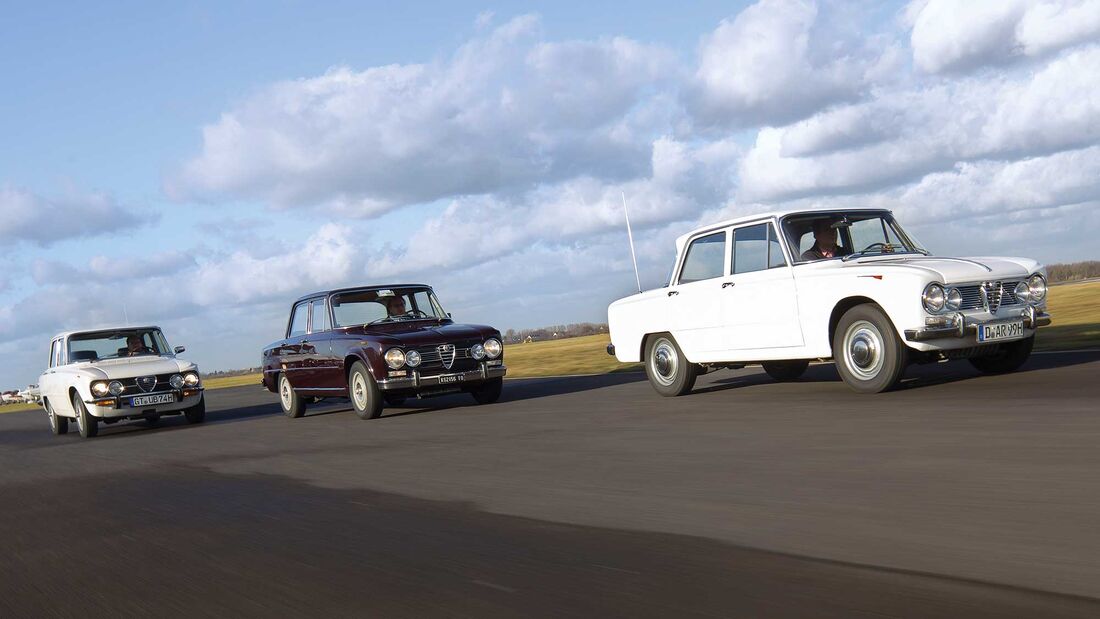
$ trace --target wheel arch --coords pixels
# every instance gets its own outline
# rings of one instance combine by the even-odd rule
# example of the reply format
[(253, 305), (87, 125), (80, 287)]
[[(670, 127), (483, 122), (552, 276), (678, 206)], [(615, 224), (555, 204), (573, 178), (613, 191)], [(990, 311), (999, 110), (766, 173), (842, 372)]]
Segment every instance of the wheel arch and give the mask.
[(855, 307), (861, 305), (868, 304), (876, 306), (886, 314), (889, 320), (889, 316), (878, 302), (869, 297), (857, 295), (843, 298), (835, 304), (830, 315), (828, 326), (828, 339), (830, 351), (832, 350), (835, 334), (841, 318), (846, 312)]

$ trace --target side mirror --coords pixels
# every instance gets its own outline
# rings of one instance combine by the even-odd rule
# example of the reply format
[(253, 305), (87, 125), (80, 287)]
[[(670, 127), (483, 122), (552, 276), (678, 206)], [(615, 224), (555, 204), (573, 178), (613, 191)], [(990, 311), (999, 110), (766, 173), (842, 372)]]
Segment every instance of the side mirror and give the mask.
[(185, 352), (186, 348), (183, 346), (176, 346), (174, 349), (174, 353), (177, 354), (181, 354)]
[(447, 312), (447, 316), (448, 318), (452, 318), (452, 314), (449, 312)]

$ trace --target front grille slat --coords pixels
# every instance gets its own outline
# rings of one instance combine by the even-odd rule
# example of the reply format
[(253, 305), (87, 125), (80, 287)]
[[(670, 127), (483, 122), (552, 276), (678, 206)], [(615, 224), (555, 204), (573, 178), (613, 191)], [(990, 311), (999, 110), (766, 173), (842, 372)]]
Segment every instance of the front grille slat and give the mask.
[[(982, 293), (981, 288), (982, 284), (967, 284), (963, 285), (955, 286), (959, 291), (962, 297), (962, 303), (959, 310), (977, 310), (986, 308), (986, 301)], [(1014, 280), (1012, 281), (1002, 281), (1002, 287), (999, 308), (1017, 306), (1020, 302), (1015, 295), (1015, 288), (1020, 280)]]

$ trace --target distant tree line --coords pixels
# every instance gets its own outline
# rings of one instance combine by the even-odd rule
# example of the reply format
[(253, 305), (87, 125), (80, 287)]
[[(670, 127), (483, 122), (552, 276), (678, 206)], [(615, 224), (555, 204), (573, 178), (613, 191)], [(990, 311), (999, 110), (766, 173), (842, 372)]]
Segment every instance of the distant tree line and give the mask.
[(607, 324), (593, 323), (574, 323), (565, 325), (556, 325), (542, 328), (517, 330), (509, 328), (503, 335), (506, 343), (518, 343), (528, 341), (539, 341), (555, 339), (561, 339), (599, 334), (608, 332)]
[(1051, 282), (1065, 282), (1096, 278), (1100, 278), (1100, 261), (1085, 261), (1072, 263), (1047, 265), (1048, 273)]

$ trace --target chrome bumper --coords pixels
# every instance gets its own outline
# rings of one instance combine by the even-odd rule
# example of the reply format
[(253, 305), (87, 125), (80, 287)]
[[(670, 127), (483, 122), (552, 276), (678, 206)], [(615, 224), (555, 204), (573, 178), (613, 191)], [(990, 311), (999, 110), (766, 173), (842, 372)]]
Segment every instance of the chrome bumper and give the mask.
[(479, 369), (459, 373), (428, 376), (422, 376), (416, 371), (411, 371), (411, 376), (400, 378), (389, 378), (377, 381), (380, 390), (384, 391), (407, 390), (418, 390), (423, 388), (461, 386), (467, 383), (474, 383), (493, 378), (505, 377), (506, 367), (502, 365), (492, 367), (482, 364)]
[(961, 338), (975, 334), (981, 325), (1014, 321), (1022, 319), (1026, 329), (1033, 329), (1050, 325), (1052, 321), (1050, 314), (1037, 310), (1033, 307), (1029, 307), (1018, 317), (983, 321), (977, 320), (969, 320), (960, 313), (945, 317), (950, 319), (950, 323), (940, 326), (932, 326), (919, 329), (910, 329), (903, 331), (906, 341), (920, 342), (939, 339), (952, 338)]

